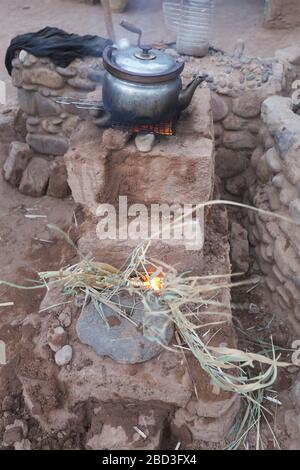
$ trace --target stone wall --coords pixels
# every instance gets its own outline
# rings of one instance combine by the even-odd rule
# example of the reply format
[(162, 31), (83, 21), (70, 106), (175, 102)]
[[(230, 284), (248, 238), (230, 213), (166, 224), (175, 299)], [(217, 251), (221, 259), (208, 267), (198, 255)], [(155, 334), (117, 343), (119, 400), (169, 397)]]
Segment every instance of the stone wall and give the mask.
[[(256, 148), (262, 124), (260, 114), (262, 102), (269, 96), (282, 94), (286, 86), (286, 80), (287, 68), (284, 64), (281, 57), (267, 58), (252, 57), (245, 55), (244, 50), (245, 46), (243, 41), (238, 41), (232, 54), (225, 53), (221, 51), (211, 51), (209, 56), (200, 59), (185, 57), (185, 69), (183, 73), (184, 79), (192, 78), (196, 74), (206, 73), (209, 77), (206, 85), (212, 91), (212, 104), (216, 151), (216, 172), (222, 181), (222, 195), (228, 199), (241, 200), (249, 184), (250, 173), (249, 169), (252, 152)], [(290, 72), (290, 82), (292, 79), (292, 72)]]
[(57, 67), (47, 58), (37, 58), (21, 50), (18, 58), (13, 59), (12, 82), (18, 89), (18, 99), (20, 107), (27, 116), (27, 132), (26, 141), (34, 151), (46, 155), (63, 156), (68, 148), (68, 138), (80, 116), (80, 111), (72, 105), (61, 105), (57, 103), (58, 97), (64, 96), (70, 96), (76, 99), (85, 97), (89, 93), (96, 89), (97, 83), (101, 82), (103, 74), (102, 59), (88, 58), (84, 60), (76, 59), (67, 68)]
[[(250, 163), (252, 152), (256, 148), (262, 124), (260, 114), (262, 102), (269, 96), (282, 93), (284, 82), (284, 69), (281, 63), (274, 60), (269, 62), (269, 71), (270, 77), (268, 82), (259, 86), (255, 82), (255, 87), (242, 89), (238, 88), (234, 88), (230, 90), (223, 90), (219, 88), (213, 93), (213, 112), (216, 143), (216, 174), (221, 178), (223, 187), (222, 193), (224, 198), (241, 201), (246, 191), (253, 176), (250, 167)], [(252, 68), (261, 67), (259, 60), (253, 63)]]
[[(292, 111), (292, 101), (279, 95), (291, 96), (294, 91), (293, 82), (299, 78), (300, 50), (296, 47), (290, 47), (276, 52), (274, 60), (251, 59), (250, 68), (258, 65), (258, 71), (265, 64), (269, 65), (269, 78), (267, 83), (249, 89), (249, 85), (241, 89), (236, 80), (228, 80), (225, 87), (220, 76), (224, 70), (224, 63), (220, 73), (208, 84), (213, 91), (213, 111), (216, 145), (216, 172), (222, 179), (222, 198), (242, 202), (300, 221), (300, 155), (298, 147), (300, 140), (300, 117)], [(300, 333), (300, 250), (300, 228), (286, 221), (268, 217), (263, 214), (247, 211), (244, 220), (250, 243), (255, 249), (255, 258), (265, 276), (266, 298), (270, 308), (296, 331)], [(237, 59), (225, 57), (225, 61), (235, 68)], [(246, 272), (248, 264), (239, 262), (238, 271)], [(234, 259), (234, 245), (231, 254)], [(294, 109), (299, 113), (299, 106)], [(238, 60), (243, 63), (243, 57)]]
[[(47, 58), (37, 58), (22, 50), (18, 56), (13, 61), (12, 81), (18, 90), (18, 99), (20, 111), (15, 111), (17, 117), (10, 130), (17, 137), (12, 137), (8, 151), (8, 155), (3, 169), (4, 179), (11, 184), (19, 188), (20, 192), (33, 197), (39, 197), (45, 194), (54, 197), (62, 198), (67, 196), (70, 192), (67, 182), (67, 173), (62, 157), (69, 148), (69, 138), (80, 119), (89, 115), (88, 111), (79, 109), (73, 105), (63, 105), (58, 103), (59, 97), (71, 96), (74, 100), (86, 97), (88, 93), (93, 92), (101, 81), (103, 74), (102, 59), (90, 58), (83, 60), (76, 59), (66, 68), (57, 67)], [(101, 86), (98, 91), (101, 97)]]
[(256, 176), (256, 183), (249, 189), (256, 207), (273, 212), (293, 221), (275, 218), (261, 214), (250, 214), (250, 220), (251, 225), (250, 236), (251, 243), (256, 247), (257, 260), (265, 276), (268, 297), (271, 308), (281, 316), (284, 321), (288, 320), (294, 331), (300, 334), (300, 189), (300, 117), (292, 111), (292, 101), (288, 98), (273, 96), (264, 102), (262, 108), (262, 115), (264, 126), (259, 147), (253, 152), (251, 164)]

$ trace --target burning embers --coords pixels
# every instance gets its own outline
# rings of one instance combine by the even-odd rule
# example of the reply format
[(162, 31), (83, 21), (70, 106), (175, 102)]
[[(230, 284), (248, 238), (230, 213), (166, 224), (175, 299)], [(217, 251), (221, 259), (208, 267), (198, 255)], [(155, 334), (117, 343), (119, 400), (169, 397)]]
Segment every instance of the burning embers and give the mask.
[(133, 287), (136, 288), (140, 288), (151, 289), (158, 294), (160, 293), (164, 286), (164, 278), (162, 273), (156, 271), (151, 273), (151, 271), (147, 273), (141, 273), (137, 276), (131, 278), (130, 281)]

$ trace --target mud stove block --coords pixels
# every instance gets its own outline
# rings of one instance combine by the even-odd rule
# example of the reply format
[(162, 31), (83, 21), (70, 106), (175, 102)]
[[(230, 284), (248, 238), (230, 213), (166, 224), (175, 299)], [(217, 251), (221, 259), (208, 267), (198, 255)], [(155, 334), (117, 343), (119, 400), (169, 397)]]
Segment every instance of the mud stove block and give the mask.
[[(155, 449), (173, 448), (179, 440), (183, 447), (195, 441), (219, 442), (223, 441), (239, 409), (240, 401), (236, 395), (216, 390), (209, 378), (191, 355), (163, 350), (159, 356), (143, 363), (133, 364), (120, 364), (107, 357), (99, 357), (92, 348), (81, 343), (76, 332), (76, 325), (81, 309), (72, 305), (58, 305), (66, 300), (60, 289), (56, 287), (48, 292), (41, 306), (42, 315), (29, 317), (27, 321), (31, 326), (34, 348), (31, 355), (23, 354), (17, 377), (22, 381), (25, 401), (33, 416), (49, 431), (81, 426), (84, 445), (87, 449)], [(65, 159), (69, 182), (75, 200), (85, 207), (86, 219), (81, 226), (80, 251), (91, 254), (97, 260), (120, 266), (140, 241), (100, 240), (97, 236), (97, 208), (100, 203), (114, 204), (117, 210), (118, 196), (127, 196), (128, 203), (143, 204), (148, 208), (152, 204), (197, 204), (209, 201), (214, 195), (214, 135), (209, 91), (199, 89), (193, 103), (180, 122), (177, 137), (159, 138), (151, 152), (143, 154), (125, 137), (117, 149), (111, 150), (102, 143), (103, 132), (89, 122), (82, 122), (74, 133)], [(178, 271), (191, 270), (197, 274), (230, 274), (227, 212), (221, 208), (206, 210), (202, 222), (203, 240), (196, 250), (186, 250), (185, 245), (175, 241), (154, 241), (150, 254), (177, 267)], [(48, 331), (62, 324), (61, 318), (71, 318), (67, 325), (68, 343), (73, 349), (72, 361), (68, 366), (56, 367), (47, 340)], [(231, 347), (236, 344), (230, 316), (230, 291), (222, 288), (217, 295), (229, 316), (223, 330), (215, 335), (213, 329), (207, 336), (213, 335), (213, 346), (224, 344)], [(144, 433), (144, 437), (137, 433), (136, 427)], [(53, 368), (46, 367), (51, 361)]]

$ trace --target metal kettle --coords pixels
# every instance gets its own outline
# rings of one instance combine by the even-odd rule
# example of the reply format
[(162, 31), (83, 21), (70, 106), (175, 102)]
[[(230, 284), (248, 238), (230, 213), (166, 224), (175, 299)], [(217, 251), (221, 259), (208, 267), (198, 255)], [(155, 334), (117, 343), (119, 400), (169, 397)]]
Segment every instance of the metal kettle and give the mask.
[(150, 46), (141, 44), (142, 31), (129, 23), (122, 20), (121, 25), (127, 30), (138, 35), (137, 46), (132, 46), (120, 49), (108, 45), (103, 54), (103, 64), (106, 71), (103, 82), (102, 94), (104, 110), (96, 121), (98, 126), (107, 126), (112, 122), (125, 122), (131, 124), (153, 124), (167, 121), (179, 115), (181, 111), (188, 107), (198, 86), (205, 80), (206, 76), (198, 76), (183, 90), (180, 75), (184, 68), (184, 63), (176, 61), (171, 56), (160, 50), (154, 49)]

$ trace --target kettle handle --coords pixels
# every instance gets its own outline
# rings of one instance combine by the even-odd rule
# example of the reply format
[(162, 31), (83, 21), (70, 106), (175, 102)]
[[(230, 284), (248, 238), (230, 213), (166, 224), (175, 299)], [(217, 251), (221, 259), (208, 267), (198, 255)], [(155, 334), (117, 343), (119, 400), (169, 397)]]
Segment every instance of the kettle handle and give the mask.
[(142, 30), (136, 27), (132, 24), (126, 21), (127, 20), (123, 20), (120, 22), (120, 26), (121, 26), (128, 31), (133, 33), (138, 34), (138, 44), (137, 42), (138, 47), (141, 47), (141, 42)]

